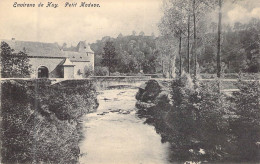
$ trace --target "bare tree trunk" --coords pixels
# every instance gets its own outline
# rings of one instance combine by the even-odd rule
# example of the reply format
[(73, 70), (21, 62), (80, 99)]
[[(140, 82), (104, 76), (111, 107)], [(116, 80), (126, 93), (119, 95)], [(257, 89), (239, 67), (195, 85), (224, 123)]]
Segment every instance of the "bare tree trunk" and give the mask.
[(187, 46), (187, 52), (188, 66), (187, 65), (188, 69), (187, 67), (187, 72), (190, 73), (190, 15), (189, 13), (188, 20), (188, 34), (187, 38), (188, 36), (187, 40), (188, 39), (187, 43), (188, 41)]
[(179, 51), (180, 63), (179, 74), (181, 77), (182, 71), (182, 59), (181, 52), (181, 48), (182, 42), (181, 44), (182, 40), (182, 36), (180, 31), (179, 44)]
[(108, 67), (109, 75), (110, 77), (111, 68), (111, 64), (110, 53), (109, 56), (108, 61), (109, 59), (108, 63), (109, 62), (108, 66), (109, 68)]
[(176, 55), (174, 55), (172, 61), (172, 66), (171, 73), (172, 71), (171, 75), (174, 80), (176, 77), (175, 69)]
[(219, 14), (218, 29), (218, 35), (217, 50), (217, 76), (219, 80), (218, 81), (218, 91), (220, 94), (221, 90), (221, 30), (222, 22), (221, 24), (222, 18), (222, 0), (219, 0)]
[(221, 23), (222, 19), (222, 0), (219, 0), (219, 13), (218, 28), (218, 35), (217, 50), (217, 77), (220, 78), (221, 76), (221, 55), (220, 57), (221, 53), (220, 55), (221, 51), (221, 31), (222, 21)]
[(171, 62), (171, 57), (169, 53), (169, 57), (168, 61), (169, 59), (168, 71), (169, 79), (171, 79), (171, 67), (172, 63)]
[(196, 78), (197, 74), (197, 53), (196, 51), (197, 47), (197, 43), (196, 28), (196, 17), (195, 8), (196, 0), (193, 0), (193, 16), (194, 30), (194, 42), (193, 49), (194, 59), (195, 57), (194, 62), (195, 62), (194, 65), (194, 75)]
[(162, 73), (164, 76), (164, 61), (162, 59)]

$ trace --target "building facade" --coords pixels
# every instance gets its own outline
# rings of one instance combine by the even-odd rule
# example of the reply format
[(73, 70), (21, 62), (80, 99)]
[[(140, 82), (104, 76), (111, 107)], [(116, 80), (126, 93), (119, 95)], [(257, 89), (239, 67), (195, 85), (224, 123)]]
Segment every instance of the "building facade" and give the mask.
[(84, 41), (80, 41), (75, 49), (68, 51), (64, 50), (59, 47), (57, 43), (44, 43), (40, 42), (18, 41), (13, 39), (11, 40), (1, 40), (5, 42), (17, 53), (21, 51), (27, 54), (31, 65), (32, 71), (30, 77), (33, 78), (84, 78), (85, 72), (88, 71), (94, 71), (94, 52), (91, 50), (89, 45)]

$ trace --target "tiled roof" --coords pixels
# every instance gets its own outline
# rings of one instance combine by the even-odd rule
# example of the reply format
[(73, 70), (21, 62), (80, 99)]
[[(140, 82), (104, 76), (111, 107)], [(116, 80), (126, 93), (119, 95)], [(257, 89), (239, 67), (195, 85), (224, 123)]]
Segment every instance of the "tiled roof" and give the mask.
[(79, 52), (67, 51), (63, 51), (64, 56), (65, 56), (70, 59), (70, 61), (74, 62), (75, 61), (89, 61), (89, 57), (87, 56), (88, 54), (83, 52)]
[(66, 58), (65, 63), (64, 61), (63, 66), (74, 66), (74, 65), (70, 60), (69, 58)]
[(14, 52), (20, 52), (20, 51), (24, 52), (30, 56), (34, 56), (51, 57), (63, 57), (63, 56), (57, 44), (53, 43), (47, 43), (37, 42), (25, 41), (7, 40), (2, 40), (5, 42), (13, 49), (14, 49)]
[[(62, 51), (58, 46), (56, 43), (49, 43), (35, 42), (27, 41), (9, 40), (1, 40), (7, 43), (13, 50), (14, 48), (14, 52), (21, 52), (19, 51), (25, 52), (28, 56), (39, 57), (56, 57), (69, 58), (71, 62), (76, 61), (89, 61), (89, 57), (88, 56), (87, 51), (79, 51), (79, 48), (78, 51), (80, 52), (68, 51)], [(85, 44), (85, 42), (81, 42), (77, 45), (79, 46), (81, 44)], [(86, 46), (82, 45), (86, 48), (90, 46)], [(93, 54), (93, 51), (92, 50), (88, 50), (91, 51)]]
[(77, 46), (77, 51), (80, 52), (94, 53), (91, 49), (89, 45), (90, 44), (88, 44), (84, 41), (80, 41)]

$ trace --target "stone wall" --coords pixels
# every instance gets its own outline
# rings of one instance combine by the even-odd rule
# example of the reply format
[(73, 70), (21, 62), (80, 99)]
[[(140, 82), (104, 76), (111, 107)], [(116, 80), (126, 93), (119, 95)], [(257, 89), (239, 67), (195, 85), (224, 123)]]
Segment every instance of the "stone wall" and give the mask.
[(63, 67), (64, 73), (64, 78), (66, 79), (70, 78), (74, 78), (74, 67), (72, 66), (65, 66)]
[[(93, 67), (91, 62), (71, 62), (75, 65), (74, 68), (74, 78), (83, 78), (84, 70), (85, 67)], [(81, 74), (79, 74), (80, 71)]]
[[(65, 59), (61, 58), (30, 58), (30, 64), (32, 65), (32, 69), (31, 78), (37, 78), (38, 76), (38, 69), (40, 66), (44, 66), (48, 68), (49, 74), (49, 78), (64, 78), (64, 71), (66, 71), (63, 67), (62, 65)], [(74, 70), (72, 74), (72, 76), (70, 72), (67, 76), (66, 74), (66, 78), (83, 78), (84, 68), (87, 67), (92, 67), (94, 71), (94, 60), (93, 62), (94, 58), (92, 59), (93, 54), (90, 54), (90, 58), (88, 59), (92, 60), (89, 62), (86, 61), (82, 62), (72, 62), (75, 66), (74, 65)], [(81, 74), (78, 73), (79, 69)]]
[(61, 78), (63, 77), (63, 73), (59, 67), (57, 66), (61, 63), (66, 59), (58, 58), (30, 58), (30, 64), (32, 65), (32, 69), (31, 78), (37, 78), (38, 76), (38, 71), (37, 71), (40, 66), (44, 66), (48, 68), (49, 74), (49, 78)]

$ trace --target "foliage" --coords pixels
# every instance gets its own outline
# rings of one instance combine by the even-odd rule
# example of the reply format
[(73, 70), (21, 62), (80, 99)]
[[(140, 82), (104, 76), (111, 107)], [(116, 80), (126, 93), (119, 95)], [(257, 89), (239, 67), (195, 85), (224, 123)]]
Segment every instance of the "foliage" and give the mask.
[(31, 72), (31, 65), (29, 64), (29, 60), (27, 55), (25, 52), (21, 52), (15, 53), (13, 51), (7, 43), (3, 42), (1, 42), (1, 76), (4, 78), (20, 78), (29, 77)]
[(86, 78), (90, 76), (93, 76), (94, 74), (93, 66), (91, 65), (89, 66), (85, 66), (84, 68), (84, 72), (83, 77)]
[(96, 97), (96, 93), (91, 83), (78, 83), (71, 89), (69, 84), (54, 85), (50, 86), (50, 81), (46, 80), (40, 80), (24, 81), (20, 80), (12, 81), (2, 81), (2, 91), (1, 100), (2, 104), (1, 108), (2, 122), (1, 132), (2, 140), (2, 150), (1, 155), (3, 163), (77, 163), (79, 155), (79, 148), (78, 146), (82, 128), (79, 128), (79, 123), (83, 115), (96, 109), (97, 105)]
[(157, 132), (161, 134), (162, 140), (170, 142), (173, 150), (171, 157), (176, 161), (199, 161), (222, 162), (259, 162), (260, 121), (260, 110), (259, 106), (260, 94), (260, 85), (258, 81), (252, 82), (245, 82), (239, 81), (237, 85), (240, 91), (233, 93), (233, 97), (228, 97), (223, 93), (219, 93), (218, 88), (218, 80), (209, 82), (192, 80), (189, 75), (184, 74), (179, 78), (173, 80), (170, 89), (170, 100), (164, 90), (170, 88), (161, 88), (157, 96), (145, 99), (140, 99), (145, 95), (153, 94), (153, 89), (139, 89), (136, 99), (145, 103), (149, 102), (156, 103), (155, 106), (149, 107), (149, 105), (143, 107), (138, 104), (139, 109), (138, 113), (147, 118), (146, 122), (155, 126)]
[(129, 73), (134, 73), (136, 74), (143, 70), (144, 70), (144, 73), (157, 73), (154, 71), (157, 71), (158, 67), (158, 61), (153, 59), (157, 59), (158, 55), (156, 51), (156, 38), (153, 36), (146, 36), (141, 33), (143, 35), (137, 35), (139, 36), (134, 35), (126, 36), (120, 35), (116, 38), (107, 37), (103, 37), (102, 40), (95, 41), (97, 42), (92, 44), (91, 43), (91, 47), (95, 53), (95, 67), (98, 66), (104, 67), (106, 65), (102, 61), (103, 52), (105, 45), (108, 40), (112, 41), (115, 48), (116, 54), (115, 59), (117, 63), (113, 69), (111, 69), (112, 72)]
[[(168, 117), (167, 122), (170, 123), (174, 131), (174, 137), (172, 137), (172, 141), (180, 152), (178, 154), (182, 156), (178, 157), (182, 160), (186, 159), (198, 161), (204, 158), (211, 161), (218, 160), (222, 160), (224, 152), (223, 151), (224, 144), (226, 140), (226, 133), (227, 125), (223, 118), (226, 109), (223, 95), (219, 94), (217, 91), (217, 85), (215, 84), (208, 86), (207, 84), (199, 83), (194, 83), (188, 75), (182, 75), (181, 79), (174, 80), (172, 84), (172, 92), (171, 92), (173, 103), (173, 108), (169, 113)], [(206, 153), (205, 155), (199, 153), (200, 149), (204, 149)]]
[[(177, 56), (177, 51), (172, 51), (171, 54), (176, 57), (176, 71), (181, 64), (184, 71), (187, 71), (188, 63), (190, 63), (192, 68), (191, 72), (194, 72), (195, 67), (196, 53), (197, 55), (197, 62), (199, 65), (202, 73), (216, 73), (217, 60), (217, 23), (212, 18), (212, 14), (218, 6), (218, 0), (206, 0), (202, 1), (194, 0), (166, 0), (163, 4), (163, 10), (164, 14), (159, 24), (160, 31), (165, 41), (169, 43), (173, 41), (181, 43), (181, 52)], [(220, 63), (223, 71), (227, 73), (234, 73), (243, 72), (256, 73), (260, 71), (259, 49), (260, 43), (259, 32), (260, 26), (259, 19), (253, 18), (246, 23), (235, 22), (234, 24), (223, 24), (221, 44), (221, 59)], [(195, 44), (195, 40), (188, 39), (188, 24), (190, 24), (190, 32), (191, 36), (196, 34), (196, 46)], [(188, 60), (188, 51), (186, 45), (188, 48), (188, 42), (193, 44), (192, 45), (189, 51), (193, 52)], [(165, 50), (164, 55), (171, 56), (165, 51), (169, 51), (172, 49), (166, 44), (164, 48)], [(173, 49), (178, 50), (180, 45), (176, 44), (172, 44)], [(180, 37), (183, 42), (178, 42)], [(182, 62), (180, 62), (180, 55), (182, 58)]]
[(115, 68), (117, 63), (115, 57), (116, 55), (115, 46), (114, 46), (112, 41), (107, 41), (103, 49), (104, 49), (104, 52), (102, 56), (103, 57), (102, 60), (102, 64), (107, 67), (108, 67), (109, 73), (110, 76), (111, 70), (113, 70)]
[(258, 81), (251, 82), (247, 82), (239, 81), (236, 86), (240, 89), (240, 92), (233, 93), (232, 101), (234, 105), (232, 108), (235, 116), (230, 118), (230, 127), (232, 136), (231, 142), (236, 146), (236, 151), (231, 152), (234, 157), (237, 161), (243, 162), (250, 161), (259, 161), (260, 159), (259, 155), (260, 151), (259, 145), (257, 144), (260, 140), (260, 85)]
[(95, 69), (95, 74), (94, 72), (95, 76), (107, 76), (108, 75), (108, 71), (107, 67), (96, 66)]

